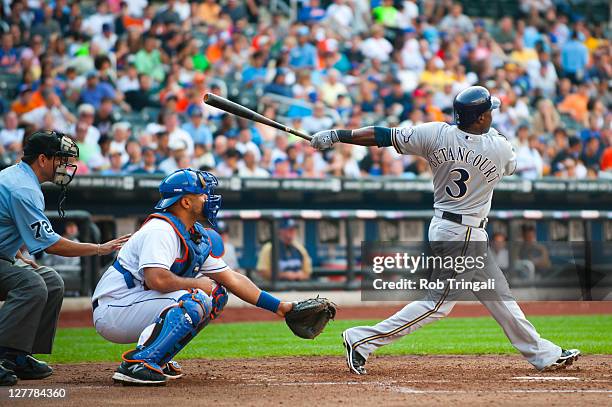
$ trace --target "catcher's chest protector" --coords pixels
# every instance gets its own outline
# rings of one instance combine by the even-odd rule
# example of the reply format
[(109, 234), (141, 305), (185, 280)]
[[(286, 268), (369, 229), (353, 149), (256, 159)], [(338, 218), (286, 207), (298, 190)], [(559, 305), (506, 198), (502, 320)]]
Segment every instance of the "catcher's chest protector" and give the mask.
[(218, 233), (211, 229), (205, 229), (201, 224), (197, 223), (188, 231), (180, 219), (168, 212), (150, 214), (145, 222), (151, 219), (155, 218), (164, 220), (170, 224), (178, 236), (181, 243), (181, 251), (185, 254), (180, 258), (176, 258), (169, 271), (181, 277), (195, 277), (201, 266), (210, 254), (214, 257), (221, 257), (224, 251), (222, 240)]

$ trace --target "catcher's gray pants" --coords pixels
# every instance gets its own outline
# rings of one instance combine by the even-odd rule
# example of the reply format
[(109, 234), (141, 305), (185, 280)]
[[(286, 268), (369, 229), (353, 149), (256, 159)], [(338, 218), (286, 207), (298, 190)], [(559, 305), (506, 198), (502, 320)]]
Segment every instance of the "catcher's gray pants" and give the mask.
[[(491, 292), (473, 292), (502, 328), (514, 347), (537, 369), (541, 369), (556, 361), (562, 352), (560, 347), (541, 337), (533, 326), (527, 319), (511, 294), (505, 277), (495, 262), (487, 262), (486, 277), (495, 279), (496, 289), (494, 294), (497, 298), (492, 298)], [(442, 318), (448, 315), (456, 303), (446, 290), (429, 292), (425, 300), (412, 302), (389, 318), (373, 326), (360, 326), (348, 329), (346, 333), (349, 342), (357, 352), (367, 359), (376, 349), (414, 331), (424, 325)], [(443, 242), (464, 241), (469, 248), (469, 242), (488, 242), (488, 236), (484, 229), (469, 227), (449, 221), (434, 217), (429, 228), (429, 242)], [(481, 277), (477, 273), (465, 276), (466, 280), (478, 281)]]
[(48, 267), (40, 267), (36, 269), (19, 260), (14, 263), (0, 258), (0, 300), (5, 301), (0, 310), (0, 346), (7, 347), (27, 352), (49, 354), (51, 353), (60, 311), (63, 299), (64, 283), (60, 275), (54, 270)]

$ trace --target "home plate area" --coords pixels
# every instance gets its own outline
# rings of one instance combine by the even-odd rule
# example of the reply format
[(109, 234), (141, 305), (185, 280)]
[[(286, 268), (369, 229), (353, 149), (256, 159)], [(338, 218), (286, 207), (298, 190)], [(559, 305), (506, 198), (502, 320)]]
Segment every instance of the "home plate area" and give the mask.
[[(540, 373), (532, 369), (528, 363), (518, 356), (386, 356), (374, 357), (367, 363), (368, 375), (360, 376), (349, 374), (344, 359), (339, 357), (295, 357), (256, 359), (196, 360), (182, 360), (185, 378), (170, 382), (164, 387), (143, 388), (115, 385), (110, 378), (117, 364), (85, 364), (57, 365), (55, 374), (48, 379), (37, 383), (21, 382), (20, 387), (66, 388), (67, 398), (54, 401), (55, 405), (126, 405), (164, 406), (204, 402), (208, 405), (268, 406), (273, 405), (304, 406), (335, 405), (342, 403), (361, 406), (417, 405), (437, 405), (441, 404), (466, 405), (574, 405), (589, 403), (596, 405), (610, 404), (612, 400), (612, 355), (589, 355), (582, 357), (572, 366), (560, 371)], [(21, 404), (35, 404), (37, 400), (21, 400)]]

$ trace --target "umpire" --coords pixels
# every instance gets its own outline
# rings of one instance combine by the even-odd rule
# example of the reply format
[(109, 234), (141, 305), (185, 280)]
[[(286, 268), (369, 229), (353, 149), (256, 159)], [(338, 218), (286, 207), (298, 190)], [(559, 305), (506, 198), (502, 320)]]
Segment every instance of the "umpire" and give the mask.
[(62, 206), (66, 187), (74, 177), (76, 166), (73, 162), (78, 158), (78, 148), (74, 141), (64, 134), (52, 131), (40, 131), (33, 134), (25, 141), (22, 161), (0, 172), (0, 301), (5, 301), (0, 310), (0, 385), (14, 385), (18, 379), (41, 379), (51, 375), (53, 370), (45, 363), (34, 358), (33, 353), (51, 354), (51, 352), (63, 298), (64, 283), (59, 274), (49, 267), (42, 267), (24, 257), (20, 250), (24, 244), (31, 255), (44, 251), (51, 254), (70, 257), (107, 254), (121, 247), (129, 235), (101, 244), (79, 243), (63, 238), (54, 232), (50, 222), (44, 213), (44, 199), (40, 184), (46, 182), (53, 182), (62, 188), (59, 210), (63, 216)]

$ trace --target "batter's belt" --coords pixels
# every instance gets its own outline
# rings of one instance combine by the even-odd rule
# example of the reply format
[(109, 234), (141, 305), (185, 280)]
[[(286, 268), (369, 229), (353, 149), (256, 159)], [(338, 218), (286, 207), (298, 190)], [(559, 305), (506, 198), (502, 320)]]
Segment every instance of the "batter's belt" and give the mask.
[(472, 216), (466, 215), (457, 214), (450, 212), (435, 209), (434, 213), (436, 217), (454, 222), (466, 226), (477, 228), (485, 228), (488, 222), (488, 218), (480, 218)]

